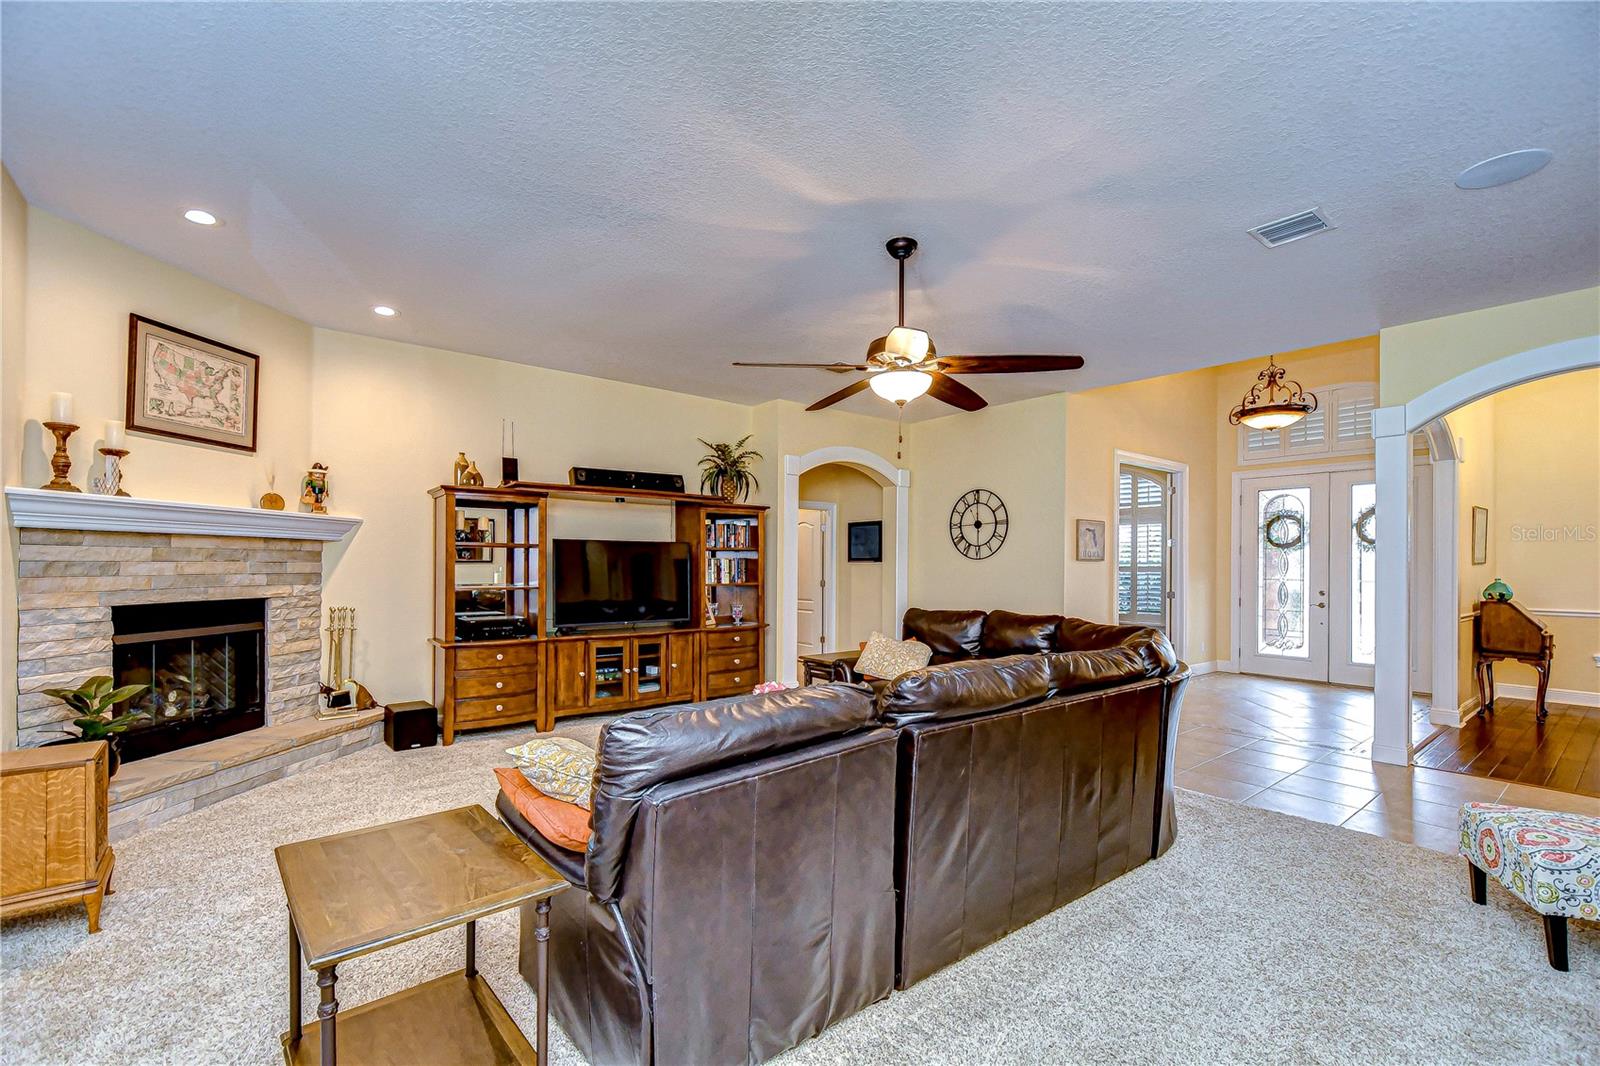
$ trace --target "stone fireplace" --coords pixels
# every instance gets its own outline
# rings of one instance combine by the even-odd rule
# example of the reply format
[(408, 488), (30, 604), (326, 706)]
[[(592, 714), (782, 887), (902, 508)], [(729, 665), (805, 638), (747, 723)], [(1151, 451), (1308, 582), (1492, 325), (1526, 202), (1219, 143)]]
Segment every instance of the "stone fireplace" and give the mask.
[(27, 747), (59, 738), (74, 715), (44, 689), (71, 687), (98, 673), (153, 687), (132, 702), (152, 715), (125, 738), (124, 767), (112, 781), (112, 835), (163, 819), (293, 771), (306, 762), (372, 742), (374, 715), (327, 721), (318, 719), (322, 546), (355, 530), (359, 519), (9, 488), (5, 493), (18, 534), (18, 744)]

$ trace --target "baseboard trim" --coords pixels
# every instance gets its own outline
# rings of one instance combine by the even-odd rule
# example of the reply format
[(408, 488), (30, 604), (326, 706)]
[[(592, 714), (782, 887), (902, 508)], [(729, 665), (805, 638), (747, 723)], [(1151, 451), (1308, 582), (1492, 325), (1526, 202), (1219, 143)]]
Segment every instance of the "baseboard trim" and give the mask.
[(1464, 701), (1456, 708), (1434, 706), (1430, 707), (1429, 720), (1431, 724), (1459, 728), (1479, 712), (1478, 698), (1474, 695)]
[[(1546, 702), (1587, 707), (1600, 707), (1600, 692), (1593, 692), (1552, 688), (1547, 690)], [(1496, 695), (1531, 700), (1535, 698), (1537, 691), (1536, 686), (1502, 683), (1497, 682), (1495, 686)], [(1476, 706), (1476, 697), (1471, 701)]]
[(1374, 744), (1370, 755), (1371, 761), (1395, 765), (1405, 766), (1410, 764), (1410, 751), (1405, 747), (1393, 747)]
[(1237, 672), (1234, 667), (1234, 663), (1230, 660), (1214, 660), (1198, 663), (1190, 663), (1189, 667), (1191, 675), (1196, 677), (1219, 672), (1225, 672), (1232, 673)]

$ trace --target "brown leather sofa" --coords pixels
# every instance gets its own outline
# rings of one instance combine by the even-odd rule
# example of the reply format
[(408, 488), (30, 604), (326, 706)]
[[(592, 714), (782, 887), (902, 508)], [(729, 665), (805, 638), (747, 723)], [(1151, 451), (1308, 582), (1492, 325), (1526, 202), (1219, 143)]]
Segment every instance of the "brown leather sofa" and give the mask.
[[(593, 796), (593, 838), (585, 856), (563, 851), (542, 840), (501, 795), (501, 817), (574, 883), (552, 906), (551, 1002), (562, 1026), (591, 1063), (758, 1063), (1164, 852), (1175, 836), (1171, 784), (1179, 705), (1188, 674), (1160, 631), (1006, 612), (931, 612), (907, 611), (905, 630), (934, 647), (937, 663), (878, 686), (828, 685), (627, 715), (603, 729)], [(534, 977), (532, 915), (524, 914), (522, 973)]]
[[(763, 1062), (890, 993), (894, 981), (895, 925), (893, 840), (896, 734), (878, 724), (871, 693), (857, 685), (832, 685), (627, 714), (602, 731), (592, 803), (593, 838), (583, 856), (549, 845), (500, 794), (501, 818), (575, 885), (555, 898), (551, 910), (550, 1006), (566, 1033), (591, 1063), (748, 1063)], [(524, 912), (520, 970), (531, 983), (535, 976), (531, 915)]]

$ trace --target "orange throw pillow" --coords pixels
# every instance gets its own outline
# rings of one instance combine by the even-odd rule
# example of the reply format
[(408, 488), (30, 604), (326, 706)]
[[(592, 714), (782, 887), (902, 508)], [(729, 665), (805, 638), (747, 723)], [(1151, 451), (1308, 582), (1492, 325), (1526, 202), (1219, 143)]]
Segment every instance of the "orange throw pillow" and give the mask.
[(585, 851), (592, 834), (589, 811), (575, 804), (548, 796), (536, 789), (517, 768), (496, 768), (494, 772), (503, 791), (517, 811), (548, 841), (563, 849), (580, 852)]

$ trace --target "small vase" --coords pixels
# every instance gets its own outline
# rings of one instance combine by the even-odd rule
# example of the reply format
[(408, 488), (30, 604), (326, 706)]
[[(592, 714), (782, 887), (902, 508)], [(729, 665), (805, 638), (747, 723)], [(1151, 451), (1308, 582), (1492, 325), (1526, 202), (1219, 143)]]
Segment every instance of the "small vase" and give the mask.
[(1510, 601), (1513, 596), (1513, 589), (1497, 576), (1489, 585), (1484, 588), (1482, 595), (1485, 600)]

